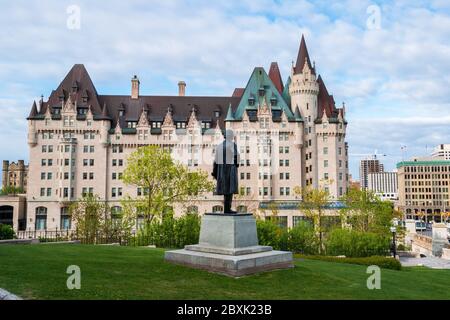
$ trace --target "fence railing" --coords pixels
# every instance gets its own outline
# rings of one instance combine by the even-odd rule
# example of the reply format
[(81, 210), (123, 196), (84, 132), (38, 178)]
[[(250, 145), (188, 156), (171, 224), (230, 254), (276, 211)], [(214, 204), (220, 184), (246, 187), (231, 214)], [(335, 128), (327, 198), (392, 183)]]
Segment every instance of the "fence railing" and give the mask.
[(98, 233), (87, 236), (82, 236), (78, 234), (77, 230), (63, 229), (56, 229), (54, 230), (37, 230), (17, 231), (16, 236), (17, 239), (38, 239), (42, 242), (50, 242), (69, 241), (78, 240), (82, 243), (101, 244), (108, 244), (117, 243), (121, 245), (127, 245), (130, 241), (130, 237), (125, 237), (121, 235), (113, 234), (109, 235), (105, 235)]

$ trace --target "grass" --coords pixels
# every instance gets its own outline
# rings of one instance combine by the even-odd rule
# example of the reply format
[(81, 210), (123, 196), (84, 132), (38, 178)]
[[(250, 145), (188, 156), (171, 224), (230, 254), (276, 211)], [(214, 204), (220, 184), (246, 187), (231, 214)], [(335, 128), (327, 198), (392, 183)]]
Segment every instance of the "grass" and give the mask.
[[(367, 275), (365, 266), (305, 259), (297, 259), (293, 269), (268, 272), (236, 279), (195, 269), (174, 265), (164, 262), (164, 250), (140, 247), (99, 246), (79, 245), (4, 245), (0, 246), (0, 287), (27, 299), (450, 299), (450, 270), (436, 270), (420, 267), (404, 268), (400, 271), (381, 269), (381, 290), (368, 290), (366, 286)], [(66, 286), (67, 277), (66, 270), (69, 265), (78, 265), (81, 269), (81, 290), (68, 290)]]

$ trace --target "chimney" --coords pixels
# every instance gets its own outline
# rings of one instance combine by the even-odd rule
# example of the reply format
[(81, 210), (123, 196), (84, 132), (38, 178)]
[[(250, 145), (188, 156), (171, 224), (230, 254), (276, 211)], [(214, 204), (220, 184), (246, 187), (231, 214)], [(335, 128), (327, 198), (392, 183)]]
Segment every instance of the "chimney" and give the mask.
[(185, 92), (186, 84), (184, 81), (180, 81), (178, 82), (179, 96), (185, 96)]
[(140, 82), (137, 76), (138, 75), (134, 75), (134, 76), (131, 81), (131, 99), (138, 99), (139, 97), (139, 88)]

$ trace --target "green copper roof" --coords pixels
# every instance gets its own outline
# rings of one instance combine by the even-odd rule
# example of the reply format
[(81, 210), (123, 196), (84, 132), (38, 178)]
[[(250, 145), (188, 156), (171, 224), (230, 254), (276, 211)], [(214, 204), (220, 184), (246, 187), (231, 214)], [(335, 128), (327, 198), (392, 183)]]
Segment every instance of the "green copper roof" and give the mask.
[[(276, 98), (277, 103), (276, 106), (271, 107), (272, 110), (283, 110), (289, 121), (294, 121), (295, 119), (293, 114), (285, 100), (276, 88), (265, 71), (261, 66), (254, 69), (254, 70), (248, 82), (234, 115), (233, 120), (242, 120), (243, 113), (248, 109), (256, 109), (263, 104), (264, 98), (269, 107), (271, 104), (271, 99)], [(254, 106), (249, 105), (249, 98), (254, 98)], [(260, 90), (264, 90), (264, 95), (260, 95)]]
[(284, 89), (282, 93), (282, 95), (284, 99), (288, 105), (291, 105), (291, 98), (289, 92), (289, 88), (291, 81), (290, 75), (287, 80), (285, 86), (284, 84)]
[(235, 121), (235, 118), (232, 111), (231, 105), (230, 103), (227, 114), (225, 121)]
[(450, 165), (450, 160), (442, 160), (438, 159), (436, 160), (416, 161), (404, 161), (397, 163), (397, 168), (403, 167), (406, 166), (423, 166), (442, 165)]

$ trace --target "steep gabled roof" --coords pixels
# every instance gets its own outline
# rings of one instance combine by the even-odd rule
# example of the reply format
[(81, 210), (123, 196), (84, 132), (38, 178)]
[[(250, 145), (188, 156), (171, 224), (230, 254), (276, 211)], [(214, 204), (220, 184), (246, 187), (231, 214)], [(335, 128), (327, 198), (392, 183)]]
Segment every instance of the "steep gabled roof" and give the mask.
[(283, 93), (284, 88), (281, 75), (277, 62), (272, 62), (270, 66), (269, 73), (269, 77), (272, 81), (275, 86), (281, 95), (282, 91)]
[(299, 49), (297, 58), (294, 70), (294, 73), (297, 74), (302, 73), (302, 72), (305, 62), (305, 60), (309, 68), (311, 69), (313, 74), (315, 74), (315, 70), (312, 65), (310, 59), (306, 44), (304, 37), (304, 35), (302, 35), (302, 36)]
[(240, 98), (244, 92), (245, 88), (235, 88), (233, 92), (232, 97), (238, 97)]
[(35, 119), (38, 114), (37, 106), (35, 101), (34, 101), (29, 115), (27, 119), (28, 120)]
[[(88, 107), (90, 104), (93, 114), (97, 114), (101, 113), (102, 109), (98, 99), (97, 91), (84, 65), (82, 64), (75, 64), (68, 73), (59, 85), (57, 89), (52, 92), (47, 102), (39, 112), (39, 113), (44, 115), (48, 104), (52, 107), (61, 105), (60, 97), (67, 101), (69, 94), (74, 103), (76, 102), (79, 107)], [(87, 98), (87, 102), (82, 101)]]
[(320, 120), (324, 112), (326, 112), (327, 117), (331, 118), (337, 116), (337, 109), (336, 109), (334, 100), (333, 96), (329, 94), (325, 85), (320, 75), (319, 76), (317, 80), (317, 81), (319, 85), (318, 106), (318, 117)]
[[(294, 120), (293, 114), (290, 108), (263, 68), (261, 67), (256, 67), (253, 72), (246, 86), (244, 93), (241, 98), (238, 106), (234, 114), (234, 118), (237, 120), (241, 120), (244, 113), (249, 109), (253, 110), (257, 109), (259, 105), (262, 105), (264, 101), (269, 102), (275, 98), (277, 102), (276, 106), (271, 106), (271, 110), (283, 110), (289, 120)], [(253, 99), (255, 102), (254, 106), (249, 106), (249, 99)], [(261, 96), (260, 91), (263, 91)]]

